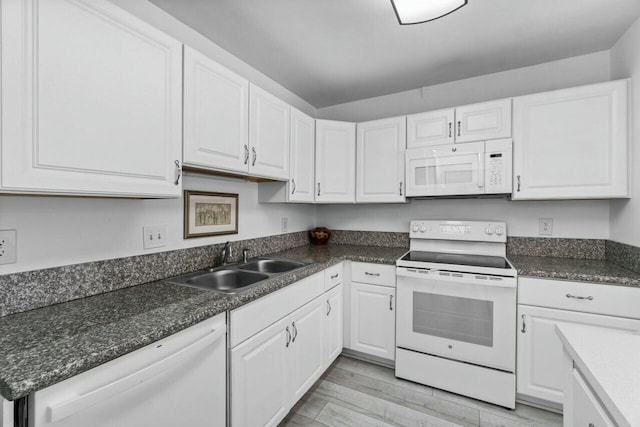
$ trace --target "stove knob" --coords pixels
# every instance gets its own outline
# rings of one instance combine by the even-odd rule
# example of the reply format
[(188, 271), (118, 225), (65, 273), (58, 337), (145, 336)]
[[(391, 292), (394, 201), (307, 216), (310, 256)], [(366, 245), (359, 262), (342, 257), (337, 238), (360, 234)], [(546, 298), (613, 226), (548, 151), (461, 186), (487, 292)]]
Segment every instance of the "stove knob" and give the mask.
[(418, 224), (414, 224), (412, 228), (413, 233), (414, 232), (418, 232), (419, 229), (419, 225)]
[(498, 236), (499, 236), (503, 235), (504, 231), (503, 227), (501, 226), (497, 226), (495, 230), (495, 234)]
[(423, 233), (427, 231), (427, 229), (424, 225), (420, 228), (420, 232)]
[(494, 232), (491, 226), (490, 226), (488, 227), (487, 227), (485, 231), (487, 235), (492, 235)]

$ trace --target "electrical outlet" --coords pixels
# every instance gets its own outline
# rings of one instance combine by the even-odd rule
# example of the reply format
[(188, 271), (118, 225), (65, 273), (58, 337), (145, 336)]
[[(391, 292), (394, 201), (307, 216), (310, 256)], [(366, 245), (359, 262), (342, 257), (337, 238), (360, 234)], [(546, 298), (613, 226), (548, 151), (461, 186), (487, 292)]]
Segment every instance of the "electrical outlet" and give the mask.
[(9, 264), (17, 262), (17, 230), (0, 230), (0, 264)]
[(287, 232), (288, 230), (288, 218), (286, 217), (282, 217), (281, 220), (281, 232)]
[(552, 235), (553, 233), (553, 219), (551, 218), (539, 218), (539, 235)]
[(159, 226), (143, 226), (143, 248), (148, 249), (162, 247), (166, 246), (166, 226), (163, 225)]

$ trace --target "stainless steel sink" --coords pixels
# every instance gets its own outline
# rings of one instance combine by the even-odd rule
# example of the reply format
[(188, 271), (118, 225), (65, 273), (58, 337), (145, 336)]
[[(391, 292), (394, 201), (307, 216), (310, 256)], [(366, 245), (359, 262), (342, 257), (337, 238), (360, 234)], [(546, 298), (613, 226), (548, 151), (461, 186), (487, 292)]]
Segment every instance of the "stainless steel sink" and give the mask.
[(255, 283), (270, 278), (265, 274), (257, 273), (232, 269), (223, 269), (198, 275), (187, 279), (184, 283), (190, 285), (201, 288), (225, 292), (233, 292), (246, 287)]
[(301, 262), (288, 260), (264, 259), (259, 259), (238, 266), (237, 268), (241, 270), (246, 270), (264, 273), (284, 273), (305, 266), (306, 264)]
[(259, 258), (243, 264), (228, 265), (210, 269), (206, 269), (165, 280), (170, 283), (226, 293), (234, 293), (255, 286), (259, 286), (262, 281), (308, 265), (310, 263), (290, 260)]

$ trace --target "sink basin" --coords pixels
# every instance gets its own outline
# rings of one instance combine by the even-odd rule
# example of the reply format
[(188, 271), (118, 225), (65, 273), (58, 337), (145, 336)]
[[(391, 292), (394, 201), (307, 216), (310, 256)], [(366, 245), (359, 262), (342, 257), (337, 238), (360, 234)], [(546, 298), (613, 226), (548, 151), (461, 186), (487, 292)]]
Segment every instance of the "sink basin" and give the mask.
[(183, 283), (196, 287), (223, 292), (231, 293), (268, 278), (268, 275), (254, 272), (229, 269), (224, 269), (198, 275), (188, 279)]
[(302, 262), (287, 260), (264, 259), (260, 259), (238, 266), (238, 270), (246, 270), (272, 274), (275, 273), (283, 273), (305, 266), (306, 264)]

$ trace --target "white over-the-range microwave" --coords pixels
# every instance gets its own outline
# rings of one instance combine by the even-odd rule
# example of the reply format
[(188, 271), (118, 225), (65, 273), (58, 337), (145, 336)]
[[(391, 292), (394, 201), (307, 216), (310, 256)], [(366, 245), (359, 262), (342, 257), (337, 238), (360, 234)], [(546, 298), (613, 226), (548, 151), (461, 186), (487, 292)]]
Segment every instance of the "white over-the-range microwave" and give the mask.
[(412, 197), (491, 195), (500, 195), (512, 193), (512, 138), (503, 139), (406, 149), (406, 197)]

